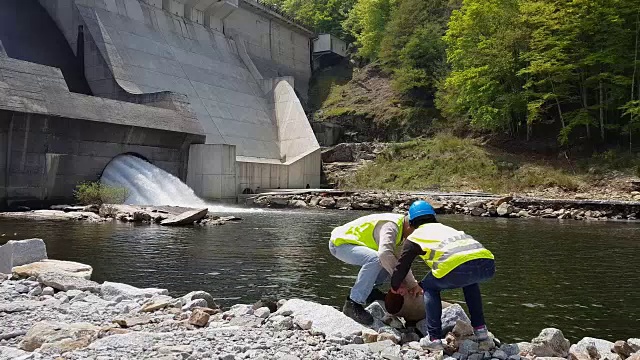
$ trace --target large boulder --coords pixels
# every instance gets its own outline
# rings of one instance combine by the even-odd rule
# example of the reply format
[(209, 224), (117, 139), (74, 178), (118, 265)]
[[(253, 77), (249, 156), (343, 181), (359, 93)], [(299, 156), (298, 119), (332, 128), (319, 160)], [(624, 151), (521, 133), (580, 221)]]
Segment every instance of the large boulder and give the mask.
[(19, 345), (20, 348), (27, 351), (33, 351), (39, 348), (44, 347), (55, 350), (57, 352), (61, 353), (85, 347), (98, 337), (100, 328), (88, 323), (76, 323), (70, 324), (48, 321), (45, 321), (37, 323), (31, 327)]
[(637, 352), (640, 351), (640, 338), (631, 338), (627, 340), (627, 342), (631, 347), (633, 350)]
[(93, 270), (91, 266), (77, 262), (57, 260), (50, 259), (46, 259), (37, 262), (13, 267), (13, 273), (21, 277), (37, 277), (41, 274), (48, 273), (61, 273), (66, 275), (80, 277), (86, 279), (90, 279)]
[(192, 224), (196, 221), (198, 221), (202, 219), (206, 216), (208, 212), (208, 208), (203, 208), (201, 209), (191, 210), (182, 213), (176, 216), (161, 221), (160, 225), (171, 226), (179, 226)]
[(497, 214), (502, 217), (510, 215), (514, 210), (513, 206), (506, 202), (505, 202), (501, 204), (500, 204), (497, 209)]
[(588, 337), (585, 337), (576, 344), (572, 345), (569, 350), (569, 352), (573, 359), (580, 360), (592, 360), (594, 354), (594, 350), (597, 351), (600, 360), (622, 360), (620, 356), (612, 351), (614, 345), (612, 342), (600, 339)]
[(354, 149), (353, 150), (354, 144), (346, 143), (341, 143), (331, 148), (323, 150), (321, 154), (322, 160), (324, 163), (343, 162), (355, 162)]
[(540, 357), (565, 357), (569, 354), (570, 342), (564, 336), (561, 330), (553, 328), (547, 328), (542, 330), (538, 336), (531, 341), (532, 348), (528, 351), (533, 355)]
[(150, 298), (156, 295), (168, 295), (168, 289), (150, 288), (139, 288), (126, 284), (109, 282), (105, 282), (101, 285), (100, 292), (101, 296), (106, 300), (112, 300), (120, 296), (128, 299), (143, 298)]
[(37, 279), (43, 285), (62, 291), (77, 290), (84, 291), (88, 291), (96, 293), (100, 292), (100, 284), (82, 277), (75, 276), (59, 272), (47, 272), (39, 275)]
[(312, 321), (312, 328), (329, 336), (336, 337), (345, 337), (354, 334), (360, 333), (367, 328), (348, 317), (333, 307), (299, 299), (291, 299), (284, 303), (273, 315), (289, 314), (303, 321)]
[(8, 241), (12, 244), (13, 252), (12, 260), (13, 266), (18, 266), (40, 261), (47, 258), (46, 245), (42, 239), (33, 238), (35, 239), (30, 239), (14, 241)]

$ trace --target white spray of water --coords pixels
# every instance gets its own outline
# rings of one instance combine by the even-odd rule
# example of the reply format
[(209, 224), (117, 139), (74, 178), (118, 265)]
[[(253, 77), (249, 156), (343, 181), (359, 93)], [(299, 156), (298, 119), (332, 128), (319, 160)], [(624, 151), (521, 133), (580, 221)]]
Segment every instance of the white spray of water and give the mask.
[(162, 205), (192, 207), (205, 207), (209, 206), (203, 200), (196, 196), (192, 189), (175, 176), (137, 157), (130, 155), (119, 155), (111, 161), (105, 169), (101, 178), (101, 182), (106, 185), (126, 188), (129, 194), (126, 203), (134, 205)]

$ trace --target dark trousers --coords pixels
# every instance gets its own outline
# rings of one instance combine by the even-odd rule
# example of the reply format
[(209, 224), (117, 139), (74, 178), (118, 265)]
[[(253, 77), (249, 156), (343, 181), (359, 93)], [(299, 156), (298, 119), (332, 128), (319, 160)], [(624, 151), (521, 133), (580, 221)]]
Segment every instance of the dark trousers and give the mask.
[(424, 300), (426, 312), (427, 326), (430, 338), (443, 339), (441, 318), (442, 314), (441, 291), (448, 289), (462, 288), (464, 293), (465, 301), (468, 307), (473, 328), (485, 325), (482, 302), (479, 284), (492, 278), (495, 273), (495, 264), (494, 260), (488, 259), (475, 259), (462, 264), (441, 278), (436, 278), (430, 273), (424, 278), (420, 284), (424, 291)]

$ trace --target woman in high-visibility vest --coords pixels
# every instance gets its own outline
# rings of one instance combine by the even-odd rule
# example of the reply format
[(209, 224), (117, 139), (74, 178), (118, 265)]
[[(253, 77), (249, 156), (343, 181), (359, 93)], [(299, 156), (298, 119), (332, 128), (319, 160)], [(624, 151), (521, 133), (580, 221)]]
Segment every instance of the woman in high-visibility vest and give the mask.
[[(367, 325), (371, 325), (375, 319), (364, 309), (365, 305), (376, 300), (384, 300), (385, 294), (376, 288), (388, 280), (396, 265), (402, 242), (412, 231), (408, 220), (404, 215), (389, 213), (385, 214), (375, 214), (362, 217), (334, 229), (331, 234), (329, 249), (332, 255), (345, 263), (361, 267), (356, 280), (343, 307), (343, 313), (360, 323)], [(422, 294), (422, 290), (409, 270), (399, 282), (401, 287), (407, 292), (417, 296)]]
[(441, 302), (441, 290), (462, 288), (468, 308), (477, 341), (483, 342), (488, 340), (488, 332), (485, 322), (479, 284), (492, 278), (495, 272), (495, 264), (493, 254), (472, 237), (462, 232), (437, 222), (433, 207), (425, 201), (416, 201), (410, 207), (408, 217), (411, 227), (415, 229), (403, 244), (402, 252), (393, 273), (391, 280), (392, 291), (401, 294), (406, 293), (401, 284), (416, 257), (420, 256), (431, 270), (420, 283), (424, 293), (428, 334), (420, 341), (423, 347), (435, 350), (441, 349), (443, 336), (441, 326), (442, 307)]

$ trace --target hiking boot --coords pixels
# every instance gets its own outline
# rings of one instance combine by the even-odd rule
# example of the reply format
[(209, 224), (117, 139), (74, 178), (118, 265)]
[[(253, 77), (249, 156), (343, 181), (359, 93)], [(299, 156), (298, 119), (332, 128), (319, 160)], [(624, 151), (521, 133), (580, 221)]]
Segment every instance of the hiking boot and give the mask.
[(374, 288), (368, 296), (366, 301), (367, 303), (371, 303), (375, 301), (384, 301), (385, 299), (386, 294), (381, 291), (377, 288)]
[(363, 305), (359, 304), (355, 302), (348, 297), (343, 307), (343, 313), (357, 322), (364, 325), (368, 326), (373, 324), (374, 320), (373, 316), (368, 312), (364, 309)]
[(428, 350), (432, 352), (436, 352), (442, 350), (444, 350), (444, 346), (441, 339), (430, 339), (430, 337), (426, 336), (420, 340), (420, 345), (423, 349)]

